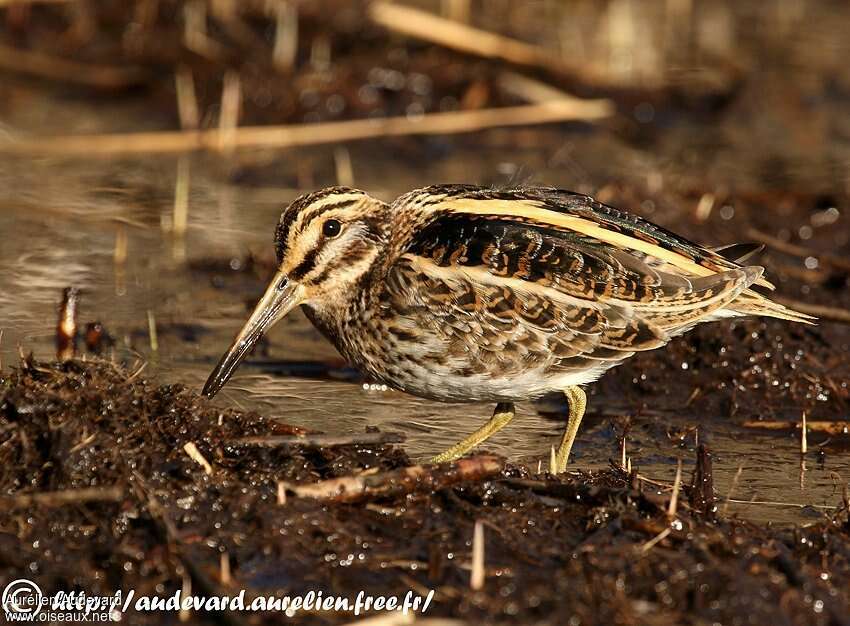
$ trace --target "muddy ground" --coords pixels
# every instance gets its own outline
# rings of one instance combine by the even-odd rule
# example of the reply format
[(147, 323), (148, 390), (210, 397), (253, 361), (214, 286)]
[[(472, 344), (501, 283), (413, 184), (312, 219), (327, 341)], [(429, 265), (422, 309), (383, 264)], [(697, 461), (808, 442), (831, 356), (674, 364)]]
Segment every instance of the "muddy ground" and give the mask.
[[(179, 385), (159, 385), (106, 361), (52, 364), (26, 360), (0, 380), (0, 488), (4, 494), (0, 520), (1, 570), (5, 578), (26, 574), (38, 580), (45, 592), (79, 589), (94, 594), (133, 589), (139, 594), (168, 595), (189, 584), (197, 594), (218, 595), (245, 588), (248, 596), (316, 591), (355, 597), (360, 590), (382, 595), (436, 592), (425, 617), (453, 617), (469, 623), (622, 624), (847, 624), (850, 607), (850, 523), (845, 509), (804, 527), (773, 529), (722, 516), (722, 502), (711, 501), (710, 475), (684, 478), (676, 513), (667, 515), (672, 486), (652, 483), (620, 469), (562, 476), (536, 475), (494, 457), (476, 456), (446, 471), (429, 468), (413, 479), (397, 474), (411, 463), (399, 446), (366, 444), (331, 447), (291, 444), (268, 447), (237, 442), (243, 437), (290, 437), (299, 430), (234, 410), (220, 410)], [(299, 486), (359, 474), (372, 484), (362, 494), (329, 490), (320, 498), (297, 492)], [(470, 591), (473, 525), (483, 524), (485, 580), (480, 590)], [(274, 613), (198, 614), (197, 620), (231, 623), (280, 623)], [(292, 619), (296, 623), (346, 623), (352, 615), (301, 612)], [(177, 621), (175, 614), (135, 614), (131, 623)], [(192, 442), (210, 466), (210, 473), (183, 449)], [(288, 491), (283, 504), (278, 490)]]

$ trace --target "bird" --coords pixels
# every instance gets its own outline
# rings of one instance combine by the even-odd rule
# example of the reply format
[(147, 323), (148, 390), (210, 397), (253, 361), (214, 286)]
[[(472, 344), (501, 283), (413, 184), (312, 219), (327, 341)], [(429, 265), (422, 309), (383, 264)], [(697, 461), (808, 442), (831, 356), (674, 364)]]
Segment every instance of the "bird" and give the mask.
[(277, 269), (264, 295), (207, 380), (202, 394), (213, 398), (267, 330), (300, 304), (309, 320), (353, 366), (374, 380), (411, 395), (442, 402), (495, 402), (493, 415), (483, 426), (430, 461), (439, 464), (460, 458), (513, 420), (516, 402), (534, 400), (555, 392), (563, 393), (569, 405), (565, 428), (556, 452), (550, 454), (550, 472), (564, 473), (586, 408), (585, 386), (636, 353), (658, 348), (700, 323), (741, 316), (765, 316), (806, 323), (816, 319), (772, 301), (754, 288), (774, 289), (761, 266), (745, 264), (761, 247), (746, 243), (708, 249), (647, 220), (576, 192), (548, 187), (496, 188), (448, 183), (413, 190), (387, 203), (351, 187), (330, 187), (298, 197), (283, 210), (274, 232)]

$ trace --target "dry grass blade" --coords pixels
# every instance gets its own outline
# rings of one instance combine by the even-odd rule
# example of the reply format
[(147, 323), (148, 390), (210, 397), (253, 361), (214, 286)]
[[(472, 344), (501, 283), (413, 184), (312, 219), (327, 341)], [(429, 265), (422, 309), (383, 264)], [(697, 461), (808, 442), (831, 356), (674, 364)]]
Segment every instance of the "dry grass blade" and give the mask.
[(677, 463), (677, 468), (670, 500), (667, 512), (667, 516), (670, 518), (674, 518), (677, 514), (678, 500), (681, 484), (682, 472), (682, 461), (680, 457)]
[(404, 494), (424, 489), (430, 491), (468, 480), (480, 480), (498, 474), (503, 468), (501, 460), (494, 456), (482, 455), (459, 460), (453, 463), (423, 466), (417, 465), (390, 471), (367, 475), (362, 474), (321, 481), (316, 483), (299, 485), (288, 485), (289, 490), (296, 496), (330, 501), (343, 502), (359, 501), (373, 497)]
[[(542, 124), (577, 120), (590, 122), (603, 119), (614, 114), (613, 106), (607, 99), (554, 101), (538, 104), (465, 111), (430, 113), (414, 120), (405, 116), (293, 125), (240, 127), (233, 130), (232, 148), (282, 148), (397, 136), (465, 133), (491, 128)], [(108, 156), (119, 154), (172, 153), (200, 150), (217, 150), (220, 143), (220, 131), (216, 129), (203, 130), (169, 131), (47, 137), (0, 142), (0, 153)]]
[(35, 51), (23, 50), (0, 44), (0, 69), (66, 83), (71, 83), (105, 90), (122, 89), (136, 85), (145, 81), (147, 74), (142, 68), (97, 65), (81, 63)]

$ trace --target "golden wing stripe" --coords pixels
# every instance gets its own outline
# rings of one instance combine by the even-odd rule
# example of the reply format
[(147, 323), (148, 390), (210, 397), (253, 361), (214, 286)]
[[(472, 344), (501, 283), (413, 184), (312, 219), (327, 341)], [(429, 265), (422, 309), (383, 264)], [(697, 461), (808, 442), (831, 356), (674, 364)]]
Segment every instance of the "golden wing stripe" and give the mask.
[[(515, 200), (508, 202), (497, 199), (484, 199), (454, 198), (435, 205), (434, 209), (454, 213), (485, 215), (497, 215), (509, 217), (522, 217), (544, 224), (549, 224), (569, 229), (619, 247), (639, 251), (662, 260), (681, 269), (700, 276), (708, 276), (717, 272), (698, 264), (685, 256), (646, 241), (607, 229), (592, 221), (546, 209), (533, 200)], [(768, 282), (761, 279), (756, 283), (773, 288)]]

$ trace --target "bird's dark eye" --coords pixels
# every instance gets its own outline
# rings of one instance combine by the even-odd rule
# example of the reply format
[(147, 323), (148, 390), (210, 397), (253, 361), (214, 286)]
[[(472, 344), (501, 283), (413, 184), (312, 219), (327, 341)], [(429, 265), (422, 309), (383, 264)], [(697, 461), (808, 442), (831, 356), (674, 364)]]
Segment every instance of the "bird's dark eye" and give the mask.
[(341, 224), (338, 220), (330, 219), (325, 221), (323, 225), (323, 232), (324, 236), (329, 238), (333, 238), (339, 235), (341, 231)]

